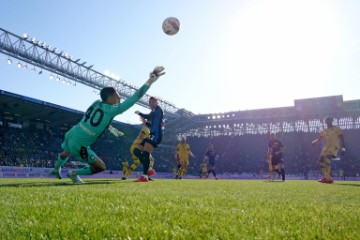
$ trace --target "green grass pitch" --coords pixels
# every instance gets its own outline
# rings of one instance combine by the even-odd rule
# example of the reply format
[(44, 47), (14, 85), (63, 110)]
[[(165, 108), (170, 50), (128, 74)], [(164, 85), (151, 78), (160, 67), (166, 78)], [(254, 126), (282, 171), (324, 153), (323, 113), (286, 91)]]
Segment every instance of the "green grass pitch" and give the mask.
[(118, 179), (84, 179), (85, 185), (74, 185), (67, 179), (0, 179), (0, 239), (7, 239), (202, 239), (360, 239), (360, 182), (338, 181), (333, 184), (322, 184), (315, 181), (305, 181), (267, 182), (263, 180), (191, 180), (159, 179), (146, 183), (134, 183), (130, 180), (123, 181)]

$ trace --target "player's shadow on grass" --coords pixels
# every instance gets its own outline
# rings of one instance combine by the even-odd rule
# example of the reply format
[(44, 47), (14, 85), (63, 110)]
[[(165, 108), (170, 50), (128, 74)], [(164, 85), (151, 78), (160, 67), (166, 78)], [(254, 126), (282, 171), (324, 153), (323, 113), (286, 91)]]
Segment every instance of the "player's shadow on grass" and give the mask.
[(0, 184), (0, 188), (6, 188), (4, 187), (10, 188), (14, 187), (19, 188), (27, 188), (32, 187), (30, 188), (45, 187), (61, 187), (68, 186), (70, 187), (82, 185), (86, 186), (87, 185), (96, 185), (113, 184), (117, 182), (121, 182), (122, 181), (110, 180), (96, 180), (86, 181), (86, 179), (84, 184), (75, 184), (70, 181), (62, 182), (34, 182), (18, 183), (14, 183)]
[(360, 187), (360, 181), (359, 184), (351, 183), (335, 183), (336, 185), (349, 186), (356, 187)]
[(278, 180), (279, 181), (274, 180), (276, 181), (270, 180), (266, 180), (263, 182), (270, 183), (284, 183), (284, 181)]

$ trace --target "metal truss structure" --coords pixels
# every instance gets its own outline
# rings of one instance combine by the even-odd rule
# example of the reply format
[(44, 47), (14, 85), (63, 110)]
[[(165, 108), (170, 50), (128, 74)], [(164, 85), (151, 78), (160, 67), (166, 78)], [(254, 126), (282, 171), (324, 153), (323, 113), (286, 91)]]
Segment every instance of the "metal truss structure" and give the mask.
[[(93, 65), (89, 66), (86, 66), (86, 62), (79, 59), (74, 59), (69, 54), (52, 47), (45, 43), (30, 37), (26, 34), (22, 37), (0, 28), (0, 53), (19, 60), (31, 65), (63, 77), (88, 86), (98, 90), (108, 86), (114, 87), (124, 99), (130, 97), (138, 88), (121, 80), (117, 80), (92, 69)], [(173, 119), (176, 119), (180, 117), (182, 111), (166, 100), (159, 99), (159, 104), (164, 111), (166, 116)], [(137, 104), (143, 107), (148, 108), (149, 95), (145, 95)]]
[[(331, 96), (321, 98), (294, 100), (294, 107), (287, 107), (268, 109), (229, 112), (218, 114), (217, 113), (196, 115), (189, 111), (184, 109), (179, 109), (169, 102), (159, 98), (159, 104), (164, 111), (166, 120), (165, 131), (170, 135), (177, 136), (176, 135), (212, 137), (223, 135), (264, 134), (270, 132), (292, 132), (296, 131), (309, 132), (319, 132), (324, 126), (321, 118), (327, 115), (331, 115), (335, 117), (338, 125), (344, 129), (360, 129), (360, 100), (347, 101), (343, 101), (342, 96)], [(93, 66), (87, 66), (85, 62), (75, 59), (67, 53), (66, 53), (28, 36), (24, 34), (23, 38), (1, 28), (0, 29), (0, 53), (70, 80), (86, 85), (95, 89), (99, 90), (106, 86), (111, 86), (117, 89), (120, 95), (124, 98), (130, 97), (138, 88), (121, 80), (117, 80), (93, 70)], [(148, 103), (149, 95), (145, 95), (137, 104), (148, 109)]]

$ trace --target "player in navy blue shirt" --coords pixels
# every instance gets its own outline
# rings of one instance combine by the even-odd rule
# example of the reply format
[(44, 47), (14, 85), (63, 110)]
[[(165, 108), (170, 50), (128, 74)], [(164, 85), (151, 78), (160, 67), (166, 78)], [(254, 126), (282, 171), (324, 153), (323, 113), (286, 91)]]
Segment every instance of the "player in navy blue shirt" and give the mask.
[(215, 166), (216, 160), (218, 159), (218, 155), (215, 151), (214, 149), (214, 145), (211, 143), (210, 142), (207, 152), (205, 154), (205, 161), (209, 164), (208, 177), (211, 172), (212, 172), (216, 180), (219, 179), (216, 177)]
[(150, 160), (149, 156), (154, 149), (158, 147), (162, 140), (164, 119), (163, 121), (163, 111), (158, 104), (158, 100), (154, 97), (149, 97), (149, 104), (151, 111), (149, 114), (143, 114), (138, 111), (134, 112), (137, 114), (147, 122), (151, 124), (149, 136), (142, 141), (143, 148), (142, 152), (134, 150), (134, 154), (139, 156), (140, 161), (143, 166), (143, 176), (133, 182), (145, 182), (149, 181), (148, 176), (155, 174), (154, 168), (149, 169)]
[(274, 133), (270, 133), (270, 140), (268, 146), (268, 158), (270, 174), (270, 176), (274, 181), (274, 172), (276, 172), (282, 176), (282, 181), (285, 181), (285, 171), (284, 167), (283, 154), (286, 148), (285, 147), (281, 141), (276, 138), (276, 134)]

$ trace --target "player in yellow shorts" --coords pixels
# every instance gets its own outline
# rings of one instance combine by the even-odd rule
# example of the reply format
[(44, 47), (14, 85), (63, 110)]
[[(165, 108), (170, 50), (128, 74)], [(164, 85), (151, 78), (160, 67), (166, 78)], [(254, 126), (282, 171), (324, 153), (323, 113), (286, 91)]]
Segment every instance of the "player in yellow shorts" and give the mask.
[(122, 162), (122, 169), (124, 174), (125, 174), (129, 165), (128, 160), (127, 162), (126, 160)]
[[(130, 167), (129, 166), (124, 174), (124, 177), (122, 177), (122, 180), (126, 180), (129, 175), (136, 169), (137, 169), (140, 164), (140, 161), (138, 157), (134, 154), (134, 150), (136, 149), (140, 151), (141, 151), (143, 146), (141, 145), (142, 141), (148, 137), (150, 133), (150, 127), (151, 125), (145, 121), (144, 120), (144, 125), (141, 130), (139, 134), (133, 143), (130, 147), (131, 158), (132, 158), (134, 162), (133, 163)], [(151, 154), (150, 157), (150, 167), (152, 168), (154, 164), (154, 159)]]
[(342, 144), (341, 155), (344, 156), (345, 154), (345, 144), (342, 129), (336, 126), (333, 126), (333, 117), (328, 116), (324, 120), (327, 126), (327, 128), (323, 130), (320, 134), (319, 138), (311, 142), (314, 144), (321, 142), (321, 140), (325, 139), (325, 145), (321, 152), (320, 157), (318, 161), (318, 164), (323, 174), (323, 179), (319, 180), (319, 182), (324, 183), (331, 183), (335, 182), (331, 179), (330, 175), (331, 163), (331, 159), (335, 158), (338, 154), (339, 148), (339, 141), (340, 139)]
[(202, 176), (206, 176), (204, 177), (208, 178), (207, 167), (207, 163), (205, 162), (201, 164), (201, 168), (199, 177), (202, 178)]
[(195, 157), (191, 151), (190, 148), (189, 144), (186, 143), (186, 139), (183, 135), (180, 142), (177, 146), (177, 153), (180, 159), (180, 162), (181, 166), (178, 171), (178, 173), (176, 177), (176, 179), (183, 179), (181, 178), (185, 175), (187, 168), (187, 167), (189, 164), (189, 156)]

